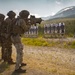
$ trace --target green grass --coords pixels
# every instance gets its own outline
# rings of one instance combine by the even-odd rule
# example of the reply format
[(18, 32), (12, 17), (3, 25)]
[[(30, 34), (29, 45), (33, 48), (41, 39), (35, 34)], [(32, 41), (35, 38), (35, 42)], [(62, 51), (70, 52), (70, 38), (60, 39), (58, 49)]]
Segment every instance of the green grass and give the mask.
[(39, 46), (49, 46), (49, 43), (43, 39), (41, 38), (22, 38), (22, 42), (26, 45)]
[(70, 43), (70, 47), (75, 49), (75, 41), (74, 41)]
[(37, 38), (22, 38), (22, 43), (26, 45), (37, 46), (42, 46), (53, 47), (66, 48), (70, 48), (75, 49), (75, 41), (69, 41), (71, 42), (67, 41), (61, 41), (57, 40), (59, 41), (48, 40), (41, 37)]

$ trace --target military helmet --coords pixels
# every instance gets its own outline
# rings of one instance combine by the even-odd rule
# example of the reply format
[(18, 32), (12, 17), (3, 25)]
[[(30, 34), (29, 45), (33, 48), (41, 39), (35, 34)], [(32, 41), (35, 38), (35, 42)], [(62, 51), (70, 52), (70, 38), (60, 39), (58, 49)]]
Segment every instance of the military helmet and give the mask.
[(20, 16), (24, 18), (27, 18), (29, 15), (30, 14), (29, 11), (25, 10), (23, 10), (19, 13), (19, 17)]
[(6, 18), (4, 17), (6, 16), (0, 13), (0, 19), (2, 18)]
[(7, 14), (7, 16), (10, 16), (8, 17), (12, 16), (14, 16), (12, 17), (16, 16), (16, 13), (12, 11), (9, 11)]

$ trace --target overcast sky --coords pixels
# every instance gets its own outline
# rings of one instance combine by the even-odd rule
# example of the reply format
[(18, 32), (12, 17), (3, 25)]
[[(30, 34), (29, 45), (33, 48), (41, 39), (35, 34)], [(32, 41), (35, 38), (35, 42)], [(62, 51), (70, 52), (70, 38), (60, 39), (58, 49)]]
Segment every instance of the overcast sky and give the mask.
[(6, 15), (6, 14), (9, 10), (13, 10), (14, 11), (18, 14), (21, 10), (26, 10), (30, 11), (31, 14), (35, 14), (36, 17), (43, 17), (53, 15), (63, 8), (71, 6), (75, 6), (75, 0), (0, 0), (0, 13), (2, 13)]

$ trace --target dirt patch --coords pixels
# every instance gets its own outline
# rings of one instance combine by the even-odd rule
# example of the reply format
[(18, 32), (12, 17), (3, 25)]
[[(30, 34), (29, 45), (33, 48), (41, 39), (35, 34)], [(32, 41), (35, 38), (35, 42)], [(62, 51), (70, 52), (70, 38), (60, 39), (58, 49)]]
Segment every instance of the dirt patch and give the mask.
[[(23, 62), (28, 64), (26, 65), (28, 66), (23, 67), (23, 69), (26, 69), (26, 73), (22, 74), (14, 74), (13, 71), (14, 71), (15, 65), (8, 66), (10, 65), (4, 64), (6, 65), (1, 68), (0, 69), (0, 70), (2, 69), (3, 69), (2, 73), (1, 70), (0, 73), (0, 75), (6, 75), (4, 74), (9, 75), (75, 75), (75, 50), (71, 49), (73, 50), (69, 50), (60, 48), (55, 47), (57, 48), (49, 47), (36, 47), (28, 46), (24, 46), (24, 55), (23, 60), (24, 58)], [(16, 51), (14, 47), (13, 46), (13, 51), (12, 55), (13, 54), (12, 56), (15, 62), (16, 58)], [(0, 62), (0, 66), (2, 63), (3, 62)]]

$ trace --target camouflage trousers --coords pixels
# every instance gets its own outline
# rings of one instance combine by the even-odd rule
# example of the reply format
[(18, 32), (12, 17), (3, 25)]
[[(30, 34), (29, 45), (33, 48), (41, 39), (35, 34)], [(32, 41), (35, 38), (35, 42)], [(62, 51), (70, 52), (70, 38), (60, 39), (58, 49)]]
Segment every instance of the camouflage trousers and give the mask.
[(23, 60), (23, 46), (21, 42), (21, 39), (19, 35), (17, 35), (13, 36), (15, 35), (11, 36), (12, 41), (16, 49), (17, 56), (16, 59), (16, 64), (15, 69), (19, 69), (19, 67), (20, 67)]
[(1, 36), (1, 47), (2, 47), (1, 51), (2, 55), (2, 59), (5, 61), (10, 62), (12, 61), (11, 54), (12, 56), (12, 46), (11, 37), (7, 38), (6, 38), (3, 36)]

